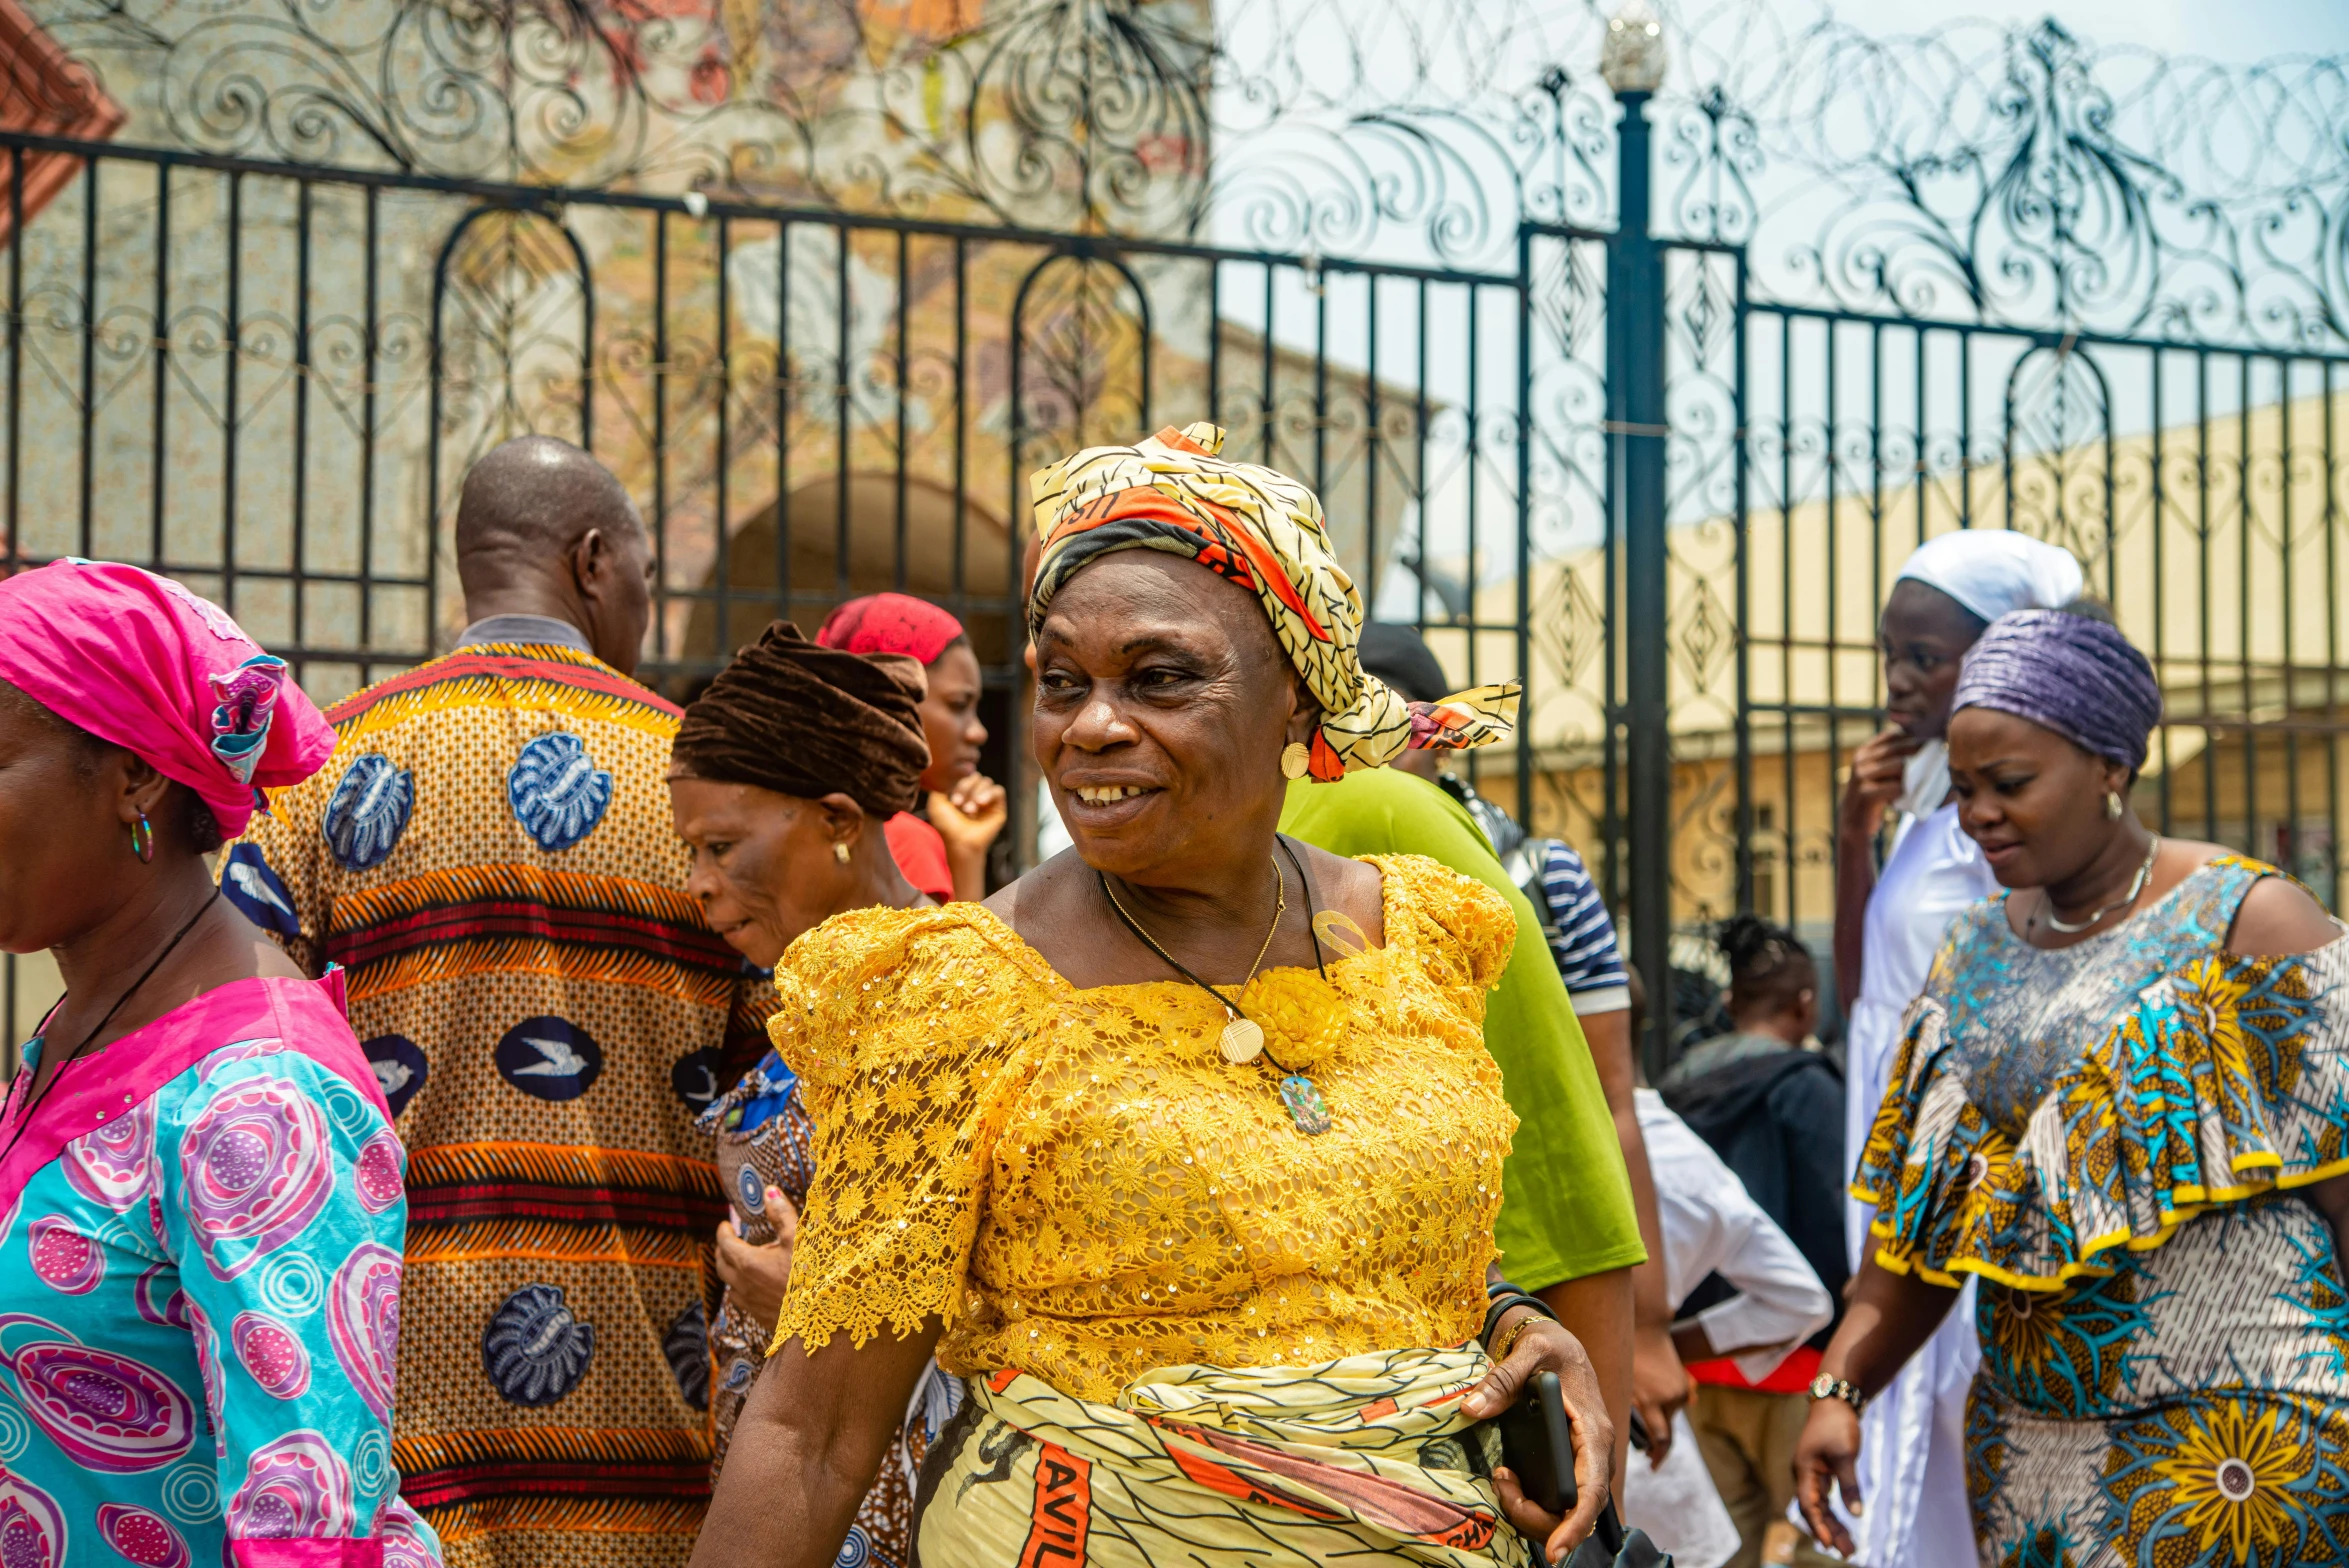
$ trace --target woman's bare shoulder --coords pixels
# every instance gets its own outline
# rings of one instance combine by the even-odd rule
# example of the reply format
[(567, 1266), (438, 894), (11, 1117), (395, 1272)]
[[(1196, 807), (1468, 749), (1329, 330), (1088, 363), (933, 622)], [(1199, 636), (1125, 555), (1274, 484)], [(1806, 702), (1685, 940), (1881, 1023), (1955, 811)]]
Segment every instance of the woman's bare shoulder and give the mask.
[(1024, 938), (1029, 936), (1031, 928), (1065, 916), (1079, 901), (1079, 882), (1091, 873), (1073, 847), (1049, 858), (982, 901), (983, 907)]
[(1319, 907), (1340, 912), (1353, 921), (1374, 944), (1384, 944), (1384, 889), (1381, 869), (1366, 861), (1341, 856), (1293, 839), (1312, 878)]
[(2262, 877), (2248, 892), (2239, 907), (2229, 936), (2228, 951), (2239, 956), (2276, 957), (2308, 953), (2331, 943), (2342, 935), (2342, 925), (2301, 885), (2281, 875)]

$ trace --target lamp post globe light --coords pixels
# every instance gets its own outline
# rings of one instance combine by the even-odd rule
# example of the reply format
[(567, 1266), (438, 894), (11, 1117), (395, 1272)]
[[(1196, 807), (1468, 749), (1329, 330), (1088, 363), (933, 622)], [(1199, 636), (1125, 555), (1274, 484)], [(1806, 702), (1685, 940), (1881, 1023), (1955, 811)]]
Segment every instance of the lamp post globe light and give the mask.
[(1649, 95), (1661, 87), (1669, 62), (1661, 24), (1647, 0), (1628, 0), (1610, 19), (1601, 54), (1600, 75), (1619, 99), (1632, 94)]

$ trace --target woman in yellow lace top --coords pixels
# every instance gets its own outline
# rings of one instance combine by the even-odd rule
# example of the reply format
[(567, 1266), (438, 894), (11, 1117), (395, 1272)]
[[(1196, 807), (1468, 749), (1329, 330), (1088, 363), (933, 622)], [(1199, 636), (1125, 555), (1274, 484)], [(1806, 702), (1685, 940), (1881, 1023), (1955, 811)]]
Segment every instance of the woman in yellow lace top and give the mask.
[[(1413, 856), (1349, 861), (1276, 837), (1285, 776), (1383, 764), (1408, 744), (1472, 744), (1507, 733), (1515, 690), (1488, 688), (1416, 709), (1363, 675), (1353, 655), (1360, 603), (1331, 556), (1316, 500), (1282, 475), (1213, 457), (1219, 433), (1196, 426), (1129, 447), (1090, 449), (1034, 478), (1043, 555), (1029, 609), (1039, 659), (1034, 749), (1077, 846), (982, 905), (839, 915), (793, 944), (779, 967), (774, 1040), (814, 1114), (816, 1168), (771, 1360), (743, 1411), (697, 1564), (828, 1565), (927, 1355), (965, 1379), (966, 1398), (930, 1449), (919, 1481), (916, 1553), (926, 1568), (1302, 1565), (1338, 1559), (1467, 1567), (1559, 1558), (1586, 1533), (1605, 1493), (1612, 1436), (1587, 1359), (1565, 1329), (1508, 1298), (1487, 1318), (1501, 1164), (1514, 1124), (1480, 1035), (1484, 999), (1515, 940), (1510, 911), (1483, 886)], [(1564, 1521), (1539, 1510), (1501, 1468), (1490, 1420), (1543, 1368), (1560, 1372), (1574, 1416), (1580, 1507)]]

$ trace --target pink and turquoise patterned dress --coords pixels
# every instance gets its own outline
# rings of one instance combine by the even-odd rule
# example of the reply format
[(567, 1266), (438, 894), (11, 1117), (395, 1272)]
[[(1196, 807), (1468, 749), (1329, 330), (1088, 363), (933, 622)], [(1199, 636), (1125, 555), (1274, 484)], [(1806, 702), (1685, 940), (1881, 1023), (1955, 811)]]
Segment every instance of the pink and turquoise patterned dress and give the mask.
[(2225, 951), (2241, 901), (2272, 868), (2229, 855), (2205, 865), (2124, 923), (2064, 950), (2038, 950), (2010, 929), (2004, 896), (1980, 903), (1953, 926), (1911, 1019), (1852, 1191), (1877, 1207), (1873, 1230), (1880, 1264), (1948, 1285), (1976, 1275), (1982, 1360), (1967, 1408), (1968, 1488), (1981, 1562), (2005, 1568), (2189, 1568), (2349, 1563), (2349, 1297), (2330, 1224), (2299, 1190), (2349, 1170), (2349, 936), (2301, 957), (2241, 958)]
[(369, 1064), (342, 1016), (339, 973), (317, 983), (269, 977), (231, 982), (66, 1067), (31, 1116), (26, 1105), (38, 1040), (0, 1129), (0, 1463), (0, 1563), (9, 1568), (191, 1568), (438, 1568), (440, 1545), (402, 1501), (390, 1454), (405, 1219), (403, 1153)]

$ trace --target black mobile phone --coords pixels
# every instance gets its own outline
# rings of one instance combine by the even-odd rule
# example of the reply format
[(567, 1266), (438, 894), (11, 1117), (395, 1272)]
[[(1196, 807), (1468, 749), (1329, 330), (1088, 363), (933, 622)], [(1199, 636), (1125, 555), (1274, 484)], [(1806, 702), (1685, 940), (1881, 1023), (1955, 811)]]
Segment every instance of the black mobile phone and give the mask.
[(1527, 1498), (1549, 1513), (1563, 1516), (1574, 1508), (1577, 1496), (1571, 1428), (1563, 1401), (1559, 1378), (1554, 1372), (1543, 1371), (1534, 1375), (1522, 1399), (1499, 1417), (1503, 1462), (1513, 1473)]

